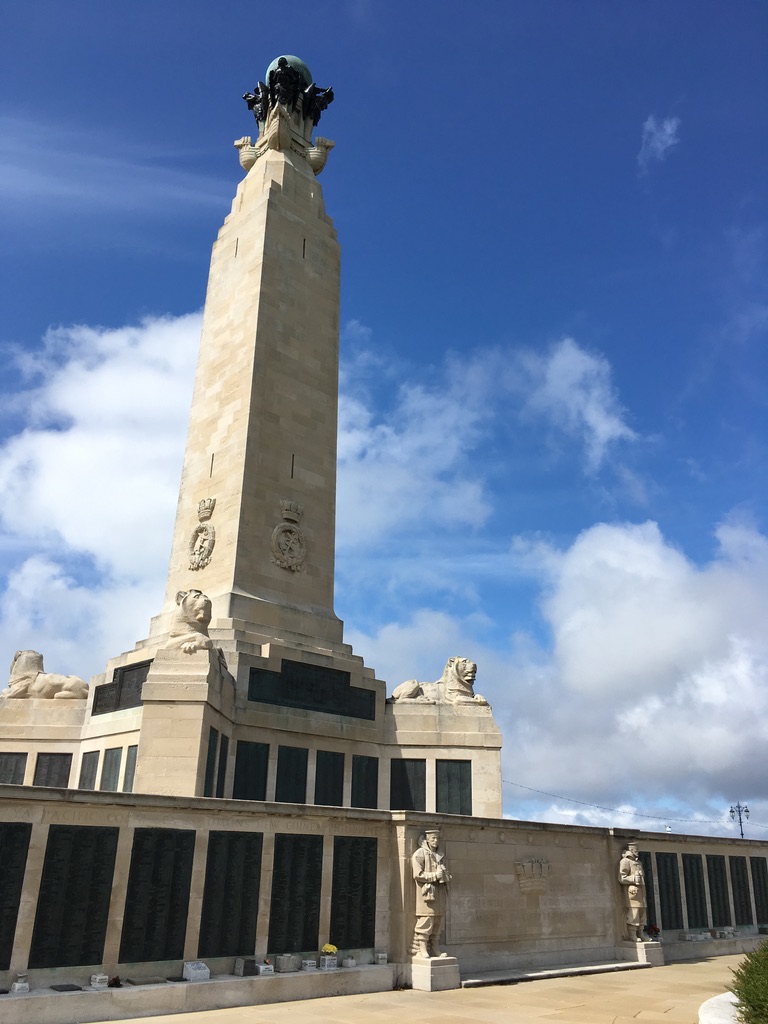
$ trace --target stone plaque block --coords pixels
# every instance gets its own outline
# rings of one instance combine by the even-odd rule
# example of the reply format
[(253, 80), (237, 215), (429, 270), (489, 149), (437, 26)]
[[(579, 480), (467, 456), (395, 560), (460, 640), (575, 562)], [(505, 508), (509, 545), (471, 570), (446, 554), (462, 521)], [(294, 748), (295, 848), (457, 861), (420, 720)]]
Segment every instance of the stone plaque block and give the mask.
[(234, 969), (234, 974), (239, 977), (244, 977), (255, 976), (258, 972), (257, 968), (258, 966), (254, 955), (249, 957), (239, 957), (235, 958)]
[(108, 987), (109, 978), (107, 974), (93, 974), (90, 978), (90, 986), (94, 989), (102, 990)]
[(277, 956), (275, 959), (275, 968), (277, 973), (286, 973), (295, 972), (299, 969), (298, 958), (290, 954), (283, 954)]
[(272, 964), (260, 963), (256, 965), (256, 972), (258, 976), (265, 975), (271, 975), (275, 973), (275, 966)]
[(203, 961), (192, 961), (190, 962), (185, 962), (183, 968), (183, 978), (188, 981), (204, 981), (210, 979), (210, 969)]
[(338, 970), (338, 961), (336, 956), (329, 956), (321, 955), (319, 959), (319, 969), (323, 971)]

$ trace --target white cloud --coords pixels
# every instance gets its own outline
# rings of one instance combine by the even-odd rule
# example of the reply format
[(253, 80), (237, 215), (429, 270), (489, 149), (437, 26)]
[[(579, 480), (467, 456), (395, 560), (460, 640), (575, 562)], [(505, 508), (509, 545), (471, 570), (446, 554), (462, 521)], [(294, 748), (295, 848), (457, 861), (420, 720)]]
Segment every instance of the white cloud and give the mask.
[[(101, 138), (59, 122), (50, 123), (0, 115), (0, 191), (7, 218), (12, 219), (21, 210), (27, 222), (32, 215), (44, 215), (49, 226), (52, 216), (82, 216), (84, 210), (110, 216), (151, 210), (154, 216), (163, 216), (182, 205), (221, 207), (222, 183), (185, 169), (184, 162), (189, 153), (169, 147), (165, 150), (134, 145), (122, 137), (117, 144), (113, 132), (107, 130)], [(55, 153), (55, 160), (44, 159), (41, 154)]]
[(677, 117), (666, 118), (659, 122), (654, 115), (650, 115), (643, 125), (641, 147), (637, 157), (641, 173), (646, 173), (650, 164), (655, 161), (660, 162), (664, 161), (670, 149), (680, 141), (677, 134), (681, 119)]
[(521, 355), (522, 382), (528, 395), (526, 406), (527, 414), (547, 420), (566, 434), (579, 440), (584, 446), (587, 472), (594, 473), (600, 469), (617, 442), (636, 441), (638, 436), (625, 421), (625, 416), (612, 381), (611, 366), (605, 358), (587, 351), (571, 338), (564, 338), (544, 355), (529, 353)]
[(42, 650), (49, 669), (87, 676), (103, 669), (104, 662), (146, 634), (149, 616), (159, 610), (169, 551), (200, 326), (200, 314), (172, 319), (149, 319), (137, 326), (112, 330), (77, 327), (50, 331), (39, 354), (18, 359), (27, 387), (14, 396), (15, 409), (25, 415), (26, 427), (0, 446), (0, 488), (6, 497), (0, 510), (6, 581), (0, 604), (0, 643), (11, 652), (19, 647)]
[[(489, 379), (482, 357), (474, 364), (450, 368), (431, 387), (403, 384), (397, 392), (393, 409), (374, 414), (370, 397), (354, 378), (355, 368), (348, 363), (343, 378), (346, 392), (340, 396), (339, 421), (338, 509), (337, 531), (339, 548), (375, 547), (387, 533), (408, 529), (411, 525), (429, 523), (431, 528), (464, 526), (475, 527), (483, 523), (490, 511), (481, 471), (471, 465), (470, 455), (482, 435), (489, 413)], [(370, 368), (364, 360), (357, 365)]]
[(597, 525), (583, 532), (565, 551), (546, 545), (528, 547), (529, 567), (543, 583), (542, 611), (552, 633), (552, 654), (545, 666), (518, 660), (513, 670), (518, 679), (517, 716), (526, 720), (505, 756), (511, 779), (554, 793), (577, 796), (598, 794), (596, 802), (618, 801), (622, 796), (640, 794), (648, 804), (670, 791), (690, 806), (713, 799), (713, 794), (747, 793), (765, 801), (763, 819), (768, 822), (764, 767), (757, 754), (768, 741), (768, 539), (749, 526), (728, 525), (718, 528), (718, 554), (703, 568), (695, 565), (663, 537), (656, 523)]

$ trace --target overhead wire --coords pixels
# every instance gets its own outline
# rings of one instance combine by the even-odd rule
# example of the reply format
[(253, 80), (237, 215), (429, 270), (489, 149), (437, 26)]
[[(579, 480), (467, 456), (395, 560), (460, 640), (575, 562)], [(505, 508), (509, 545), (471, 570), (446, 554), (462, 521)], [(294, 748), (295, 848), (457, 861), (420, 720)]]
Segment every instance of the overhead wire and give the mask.
[[(504, 784), (511, 785), (521, 789), (557, 800), (572, 802), (587, 807), (607, 812), (621, 814), (631, 813), (635, 817), (667, 822), (708, 824), (727, 824), (721, 819), (688, 818), (678, 817), (670, 817), (638, 811), (605, 806), (590, 802), (547, 792), (502, 778)], [(755, 822), (750, 819), (749, 826), (768, 830), (768, 826)]]

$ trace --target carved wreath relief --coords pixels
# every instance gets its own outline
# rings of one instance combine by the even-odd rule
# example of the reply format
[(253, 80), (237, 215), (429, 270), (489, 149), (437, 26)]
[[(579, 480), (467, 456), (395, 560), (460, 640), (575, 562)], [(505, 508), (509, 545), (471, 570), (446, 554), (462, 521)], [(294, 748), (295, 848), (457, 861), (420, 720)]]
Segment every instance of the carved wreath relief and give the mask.
[(303, 509), (300, 504), (286, 500), (281, 500), (280, 505), (283, 522), (279, 523), (274, 529), (271, 536), (272, 561), (280, 567), (296, 572), (302, 571), (306, 553), (306, 542), (303, 534), (298, 524), (303, 514)]
[(215, 542), (215, 529), (209, 522), (215, 507), (216, 498), (208, 498), (200, 501), (198, 507), (198, 516), (199, 522), (193, 531), (189, 542), (190, 570), (201, 570), (210, 563)]

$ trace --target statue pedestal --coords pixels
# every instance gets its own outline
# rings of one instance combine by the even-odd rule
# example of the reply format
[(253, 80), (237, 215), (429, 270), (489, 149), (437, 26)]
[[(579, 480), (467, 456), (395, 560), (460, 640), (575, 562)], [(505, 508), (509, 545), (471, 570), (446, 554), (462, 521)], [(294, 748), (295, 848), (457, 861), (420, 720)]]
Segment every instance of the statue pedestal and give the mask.
[(640, 963), (646, 963), (652, 966), (664, 966), (665, 962), (663, 946), (661, 942), (657, 941), (634, 942), (624, 941), (621, 944), (622, 950), (627, 952), (623, 959), (630, 960), (636, 960)]
[(431, 958), (413, 957), (411, 965), (411, 981), (413, 989), (424, 991), (437, 991), (460, 988), (460, 974), (457, 958), (448, 956)]

